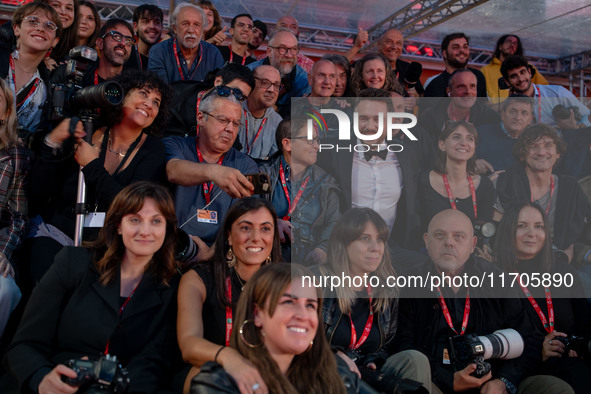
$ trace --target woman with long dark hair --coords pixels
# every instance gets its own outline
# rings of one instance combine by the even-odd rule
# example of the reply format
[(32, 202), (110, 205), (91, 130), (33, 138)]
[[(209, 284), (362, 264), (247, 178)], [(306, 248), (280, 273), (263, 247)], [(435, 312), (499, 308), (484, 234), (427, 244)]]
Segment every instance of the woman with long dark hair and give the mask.
[(205, 362), (217, 360), (240, 385), (253, 386), (260, 377), (255, 367), (234, 349), (229, 347), (232, 327), (238, 321), (233, 317), (236, 312), (235, 306), (245, 285), (255, 273), (264, 265), (281, 261), (281, 255), (275, 210), (268, 201), (253, 196), (236, 201), (226, 215), (223, 226), (218, 233), (214, 246), (214, 255), (210, 260), (189, 271), (183, 276), (179, 290), (179, 307), (177, 328), (179, 344), (184, 360), (192, 365), (185, 383), (184, 391), (188, 392), (190, 380)]
[[(527, 276), (521, 282), (516, 284), (522, 291), (528, 305), (527, 311), (531, 320), (545, 336), (541, 347), (542, 361), (538, 366), (537, 374), (552, 375), (562, 379), (572, 386), (576, 393), (588, 392), (591, 382), (591, 366), (589, 359), (588, 339), (591, 332), (591, 309), (584, 297), (580, 281), (576, 273), (568, 264), (557, 261), (553, 257), (549, 222), (544, 210), (533, 202), (525, 201), (506, 213), (500, 223), (494, 243), (494, 255), (496, 264), (507, 272), (521, 274)], [(572, 335), (587, 338), (583, 346), (566, 347), (563, 341), (568, 338), (573, 345)], [(534, 287), (534, 277), (540, 278), (541, 286)], [(570, 281), (570, 285), (558, 285), (557, 279), (564, 281)]]
[(174, 324), (176, 311), (175, 298), (179, 279), (174, 253), (177, 223), (171, 196), (163, 187), (147, 182), (137, 182), (125, 188), (117, 195), (106, 214), (105, 223), (96, 241), (84, 248), (65, 247), (57, 256), (53, 265), (34, 290), (14, 339), (6, 353), (9, 370), (17, 379), (22, 392), (52, 393), (57, 392), (72, 393), (79, 389), (64, 382), (62, 378), (77, 379), (77, 373), (66, 365), (69, 360), (88, 357), (91, 362), (103, 354), (114, 355), (130, 374), (129, 392), (151, 393), (157, 391), (168, 370), (175, 348)]
[[(82, 139), (86, 134), (80, 121), (75, 127), (70, 127), (71, 119), (66, 119), (47, 134), (37, 152), (37, 157), (31, 176), (32, 189), (36, 191), (31, 198), (31, 209), (42, 218), (35, 219), (32, 236), (36, 238), (31, 251), (33, 280), (38, 280), (53, 261), (53, 256), (64, 245), (72, 244), (67, 238), (74, 239), (76, 191), (80, 165), (86, 185), (86, 207), (92, 217), (101, 216), (98, 212), (105, 212), (113, 198), (128, 184), (141, 180), (164, 182), (165, 160), (164, 145), (156, 136), (162, 131), (171, 89), (152, 72), (128, 71), (112, 79), (121, 85), (125, 94), (123, 102), (115, 108), (104, 108), (101, 113), (106, 119), (107, 126), (94, 131), (91, 144)], [(100, 219), (95, 226), (100, 227)]]
[(77, 46), (83, 45), (88, 47), (95, 48), (97, 38), (98, 38), (101, 25), (101, 21), (100, 16), (94, 4), (86, 0), (82, 0), (79, 2), (78, 17), (79, 21), (77, 35)]
[(473, 222), (477, 219), (492, 220), (494, 197), (494, 187), (490, 180), (477, 174), (475, 160), (476, 147), (478, 143), (478, 136), (476, 128), (466, 121), (446, 122), (439, 138), (435, 170), (424, 172), (420, 177), (418, 194), (420, 201), (421, 228), (425, 231), (432, 218), (439, 212), (450, 208), (459, 210), (466, 214)]
[(222, 27), (222, 21), (218, 11), (212, 2), (208, 0), (199, 0), (196, 4), (204, 10), (207, 18), (207, 26), (203, 30), (203, 39), (207, 42), (211, 44), (219, 46), (223, 43), (226, 37), (225, 32), (226, 28)]
[[(279, 263), (266, 266), (255, 273), (245, 287), (236, 309), (236, 318), (237, 326), (232, 330), (231, 345), (239, 354), (255, 366), (260, 374), (261, 381), (257, 381), (251, 386), (236, 385), (218, 365), (210, 363), (205, 366), (202, 374), (197, 376), (193, 382), (191, 390), (192, 394), (213, 393), (214, 389), (202, 384), (219, 380), (230, 385), (236, 392), (258, 392), (260, 386), (263, 381), (269, 392), (277, 394), (290, 393), (312, 393), (321, 394), (345, 393), (345, 387), (338, 374), (335, 359), (319, 326), (321, 321), (322, 301), (320, 297), (320, 289), (304, 284), (301, 278), (306, 275), (312, 276), (308, 270), (296, 264)], [(221, 348), (220, 355), (230, 349)]]
[[(431, 386), (430, 366), (427, 357), (415, 350), (408, 350), (394, 354), (393, 343), (397, 328), (398, 307), (399, 301), (397, 289), (375, 284), (384, 284), (395, 275), (387, 245), (389, 233), (387, 224), (378, 213), (369, 208), (353, 208), (345, 213), (334, 227), (329, 244), (328, 261), (327, 266), (317, 266), (321, 276), (331, 275), (353, 278), (352, 282), (338, 287), (324, 299), (323, 317), (327, 337), (331, 346), (350, 368), (370, 383), (369, 376), (376, 372), (382, 373), (387, 381), (399, 378), (407, 378), (421, 383), (428, 390)], [(401, 370), (405, 370), (404, 375), (397, 373)]]

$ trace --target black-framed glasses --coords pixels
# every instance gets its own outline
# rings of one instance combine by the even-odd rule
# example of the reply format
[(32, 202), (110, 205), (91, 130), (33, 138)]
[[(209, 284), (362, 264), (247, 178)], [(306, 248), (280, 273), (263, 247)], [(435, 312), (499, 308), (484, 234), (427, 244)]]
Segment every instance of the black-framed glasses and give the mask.
[(253, 32), (255, 28), (253, 24), (249, 24), (242, 22), (236, 22), (235, 25), (236, 27), (241, 28), (241, 29), (246, 27), (249, 30), (253, 30)]
[(218, 96), (224, 97), (228, 97), (232, 94), (236, 99), (242, 102), (243, 101), (247, 99), (247, 97), (243, 94), (241, 90), (237, 88), (232, 88), (225, 85), (214, 86), (214, 90), (212, 90), (202, 97), (204, 99), (210, 95), (215, 91), (216, 92)]
[(268, 89), (272, 85), (275, 91), (279, 91), (283, 88), (283, 84), (279, 82), (273, 83), (271, 80), (255, 77), (254, 76), (255, 80), (256, 80), (260, 82), (260, 84), (263, 89)]
[(224, 127), (226, 127), (231, 123), (234, 127), (239, 128), (242, 124), (242, 122), (238, 120), (232, 120), (223, 115), (215, 115), (211, 113), (204, 111), (199, 111), (206, 115), (210, 116), (220, 123), (224, 125)]
[(297, 47), (292, 47), (290, 48), (282, 46), (277, 47), (275, 46), (268, 46), (271, 48), (276, 49), (279, 53), (281, 55), (286, 55), (288, 51), (289, 51), (292, 56), (294, 56), (298, 54), (300, 49)]
[(130, 36), (126, 36), (119, 32), (112, 30), (106, 33), (101, 37), (99, 38), (103, 39), (108, 35), (110, 35), (113, 40), (117, 42), (120, 42), (124, 40), (125, 44), (129, 46), (131, 46), (136, 43), (135, 42), (135, 38)]
[(23, 17), (23, 22), (26, 22), (29, 26), (33, 27), (37, 27), (41, 25), (44, 30), (47, 31), (55, 32), (58, 28), (58, 27), (55, 23), (51, 21), (41, 22), (37, 17), (33, 16), (28, 16), (24, 18)]
[(289, 139), (302, 139), (307, 141), (308, 145), (313, 145), (314, 143), (318, 143), (316, 144), (320, 145), (320, 138), (318, 137), (316, 137), (312, 139), (308, 139), (308, 137), (301, 136), (303, 137), (292, 137)]

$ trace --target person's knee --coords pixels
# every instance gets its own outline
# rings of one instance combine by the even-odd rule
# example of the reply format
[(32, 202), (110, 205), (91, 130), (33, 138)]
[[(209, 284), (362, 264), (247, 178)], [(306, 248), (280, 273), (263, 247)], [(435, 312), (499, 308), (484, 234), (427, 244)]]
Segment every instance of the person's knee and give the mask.
[(575, 392), (569, 384), (563, 380), (557, 377), (549, 375), (534, 375), (536, 376), (531, 376), (523, 380), (518, 387), (518, 394), (575, 394)]

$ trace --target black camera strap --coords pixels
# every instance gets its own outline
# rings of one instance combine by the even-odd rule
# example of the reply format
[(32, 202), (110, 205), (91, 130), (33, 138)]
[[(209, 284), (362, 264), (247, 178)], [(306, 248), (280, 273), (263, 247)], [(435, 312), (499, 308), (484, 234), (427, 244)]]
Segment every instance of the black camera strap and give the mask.
[[(122, 160), (112, 175), (116, 175), (121, 169), (124, 165), (141, 140), (143, 135), (143, 130), (133, 143), (129, 147), (124, 156)], [(110, 136), (110, 129), (107, 128), (103, 136), (101, 145), (100, 156), (104, 164)]]

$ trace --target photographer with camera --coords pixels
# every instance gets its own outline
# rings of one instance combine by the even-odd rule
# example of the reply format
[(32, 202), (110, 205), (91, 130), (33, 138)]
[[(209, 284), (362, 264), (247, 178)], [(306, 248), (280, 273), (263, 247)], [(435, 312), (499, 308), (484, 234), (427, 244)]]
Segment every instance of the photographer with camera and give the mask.
[(470, 123), (463, 121), (447, 121), (439, 137), (436, 164), (436, 170), (427, 171), (421, 175), (418, 187), (418, 194), (420, 203), (421, 225), (423, 232), (427, 229), (429, 223), (434, 215), (443, 210), (451, 208), (459, 210), (465, 214), (474, 222), (478, 219), (491, 220), (493, 211), (494, 195), (494, 188), (492, 183), (487, 177), (478, 175), (476, 165), (476, 150), (479, 140), (476, 128)]
[[(539, 350), (543, 337), (533, 326), (525, 310), (525, 306), (517, 292), (507, 294), (507, 290), (484, 285), (477, 287), (457, 287), (448, 284), (428, 292), (429, 297), (425, 298), (425, 289), (407, 288), (402, 294), (396, 343), (398, 350), (415, 349), (424, 353), (429, 357), (433, 384), (442, 391), (447, 393), (464, 391), (486, 393), (517, 393), (518, 388), (522, 393), (572, 393), (570, 387), (559, 378), (544, 376), (529, 377), (540, 359)], [(432, 277), (444, 274), (453, 278), (466, 275), (482, 277), (483, 273), (500, 273), (499, 269), (487, 262), (472, 255), (477, 240), (474, 236), (472, 222), (463, 212), (449, 209), (434, 215), (424, 236), (425, 245), (431, 261), (416, 270), (425, 278), (428, 272)], [(523, 347), (522, 355), (513, 359), (489, 359), (490, 370), (483, 369), (483, 363), (476, 360), (465, 365), (452, 357), (450, 339), (474, 334), (491, 336), (494, 331), (509, 328), (515, 329), (524, 340), (506, 341), (504, 345), (514, 357), (520, 351), (512, 347)], [(499, 298), (499, 291), (512, 298)], [(477, 370), (483, 374), (474, 376)]]
[(87, 188), (86, 201), (88, 227), (101, 227), (105, 212), (115, 195), (127, 185), (140, 180), (164, 182), (165, 156), (164, 147), (160, 140), (154, 136), (162, 130), (170, 94), (169, 87), (154, 74), (149, 72), (130, 71), (118, 75), (113, 81), (119, 83), (125, 93), (124, 101), (118, 106), (102, 113), (108, 126), (97, 130), (92, 137), (92, 144), (86, 143), (82, 122), (73, 127), (70, 119), (66, 119), (45, 136), (31, 174), (31, 188), (36, 191), (31, 197), (31, 210), (41, 217), (32, 220), (31, 241), (28, 249), (31, 256), (31, 274), (34, 281), (38, 281), (52, 263), (53, 257), (63, 246), (72, 245), (76, 208), (76, 187), (81, 166)]
[[(17, 380), (21, 392), (53, 393), (96, 392), (124, 392), (127, 387), (129, 393), (154, 393), (160, 388), (169, 371), (175, 351), (175, 332), (176, 292), (179, 281), (174, 253), (177, 223), (171, 196), (164, 187), (148, 182), (136, 182), (122, 190), (115, 198), (106, 215), (105, 222), (97, 240), (84, 248), (65, 248), (56, 256), (55, 263), (34, 290), (14, 339), (6, 353), (7, 367)], [(115, 356), (124, 368), (115, 366)], [(85, 370), (93, 371), (87, 376)]]
[(282, 120), (276, 129), (276, 143), (280, 151), (273, 156), (270, 161), (262, 163), (259, 167), (262, 172), (270, 175), (270, 193), (265, 196), (274, 206), (278, 215), (277, 219), (284, 260), (297, 262), (305, 265), (320, 264), (326, 262), (328, 243), (332, 230), (340, 215), (339, 208), (340, 191), (333, 177), (316, 165), (319, 146), (318, 134), (314, 130), (314, 140), (308, 140), (306, 134), (308, 117), (299, 116)]
[(43, 113), (48, 109), (49, 85), (50, 79), (48, 70), (43, 61), (47, 52), (57, 45), (62, 33), (62, 23), (58, 14), (53, 8), (45, 3), (33, 2), (22, 5), (14, 11), (12, 25), (17, 41), (17, 49), (11, 52), (10, 45), (0, 47), (0, 78), (6, 79), (16, 96), (15, 102), (18, 120), (18, 126), (22, 134), (34, 133), (42, 125), (44, 118)]
[[(522, 287), (523, 293), (528, 300), (526, 309), (531, 320), (545, 337), (541, 350), (543, 362), (538, 365), (537, 373), (557, 376), (570, 384), (576, 393), (585, 393), (591, 386), (591, 353), (588, 348), (591, 332), (591, 308), (584, 297), (578, 276), (570, 266), (553, 258), (549, 222), (544, 210), (537, 204), (525, 201), (505, 214), (499, 226), (498, 236), (495, 241), (495, 263), (508, 272), (524, 273), (530, 276), (534, 273), (543, 273), (558, 274), (565, 279), (570, 274), (574, 280), (574, 286)], [(577, 337), (581, 337), (578, 341), (579, 346), (568, 347), (567, 344), (576, 345)]]

